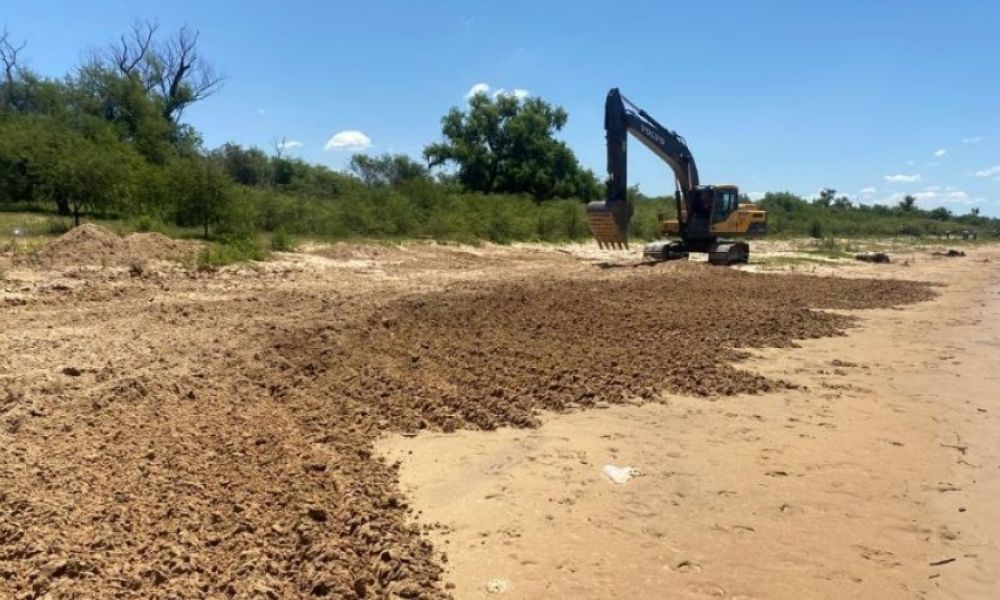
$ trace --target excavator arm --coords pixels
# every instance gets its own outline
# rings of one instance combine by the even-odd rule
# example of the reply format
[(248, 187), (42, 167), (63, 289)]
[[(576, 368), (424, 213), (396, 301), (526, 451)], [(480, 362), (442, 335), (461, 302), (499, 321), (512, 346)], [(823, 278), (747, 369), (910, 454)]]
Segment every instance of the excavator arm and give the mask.
[[(694, 159), (684, 139), (677, 133), (661, 125), (647, 113), (632, 103), (615, 88), (607, 94), (605, 106), (605, 125), (607, 144), (607, 165), (606, 200), (591, 202), (587, 207), (588, 221), (593, 235), (601, 247), (627, 247), (628, 225), (634, 210), (627, 196), (627, 138), (630, 133), (667, 164), (673, 172), (678, 184), (679, 192), (676, 197), (679, 220), (684, 212), (681, 203), (686, 207), (692, 200), (693, 191), (699, 184), (698, 170)], [(681, 220), (680, 225), (682, 229), (685, 223)]]

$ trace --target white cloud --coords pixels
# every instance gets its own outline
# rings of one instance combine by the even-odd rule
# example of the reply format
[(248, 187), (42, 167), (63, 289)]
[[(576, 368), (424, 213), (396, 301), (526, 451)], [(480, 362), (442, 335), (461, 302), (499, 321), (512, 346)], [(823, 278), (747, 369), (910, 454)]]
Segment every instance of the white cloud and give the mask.
[[(928, 186), (922, 191), (911, 194), (925, 207), (930, 208), (947, 204), (971, 205), (975, 203), (980, 199), (976, 198), (970, 199), (966, 192), (950, 186)], [(895, 193), (886, 199), (891, 203), (895, 203), (902, 199), (903, 194), (899, 193)]]
[(324, 150), (328, 151), (351, 150), (355, 151), (368, 149), (372, 144), (372, 140), (367, 135), (360, 131), (356, 130), (344, 130), (333, 135), (324, 146)]
[(764, 198), (765, 194), (764, 192), (754, 191), (747, 194), (750, 200), (755, 202), (760, 200)]
[(303, 146), (302, 142), (295, 140), (283, 140), (276, 145), (283, 150), (299, 147)]
[(915, 182), (920, 180), (922, 177), (918, 174), (909, 175), (907, 174), (894, 174), (884, 176), (884, 179), (889, 182)]
[(477, 94), (486, 94), (495, 99), (501, 96), (512, 96), (517, 99), (521, 100), (531, 95), (527, 89), (519, 88), (514, 88), (512, 91), (502, 87), (494, 89), (488, 84), (480, 82), (473, 85), (466, 94), (466, 99), (470, 99)]
[(1000, 165), (997, 165), (975, 172), (974, 176), (980, 178), (991, 177), (995, 175), (1000, 175)]
[(984, 140), (984, 136), (974, 136), (972, 137), (964, 138), (962, 141), (963, 144), (978, 144)]
[(521, 100), (529, 96), (531, 94), (528, 90), (520, 88), (516, 88), (512, 90), (508, 90), (505, 88), (499, 88), (494, 91), (492, 95), (494, 99), (503, 96), (513, 97), (519, 100)]
[(936, 157), (941, 157), (947, 154), (947, 149), (942, 148), (935, 151), (933, 154)]
[(872, 195), (876, 193), (878, 191), (876, 187), (870, 186), (862, 189), (861, 192), (862, 195)]
[(490, 87), (488, 84), (480, 82), (475, 84), (470, 88), (465, 97), (468, 99), (470, 99), (478, 94), (485, 94), (489, 93)]

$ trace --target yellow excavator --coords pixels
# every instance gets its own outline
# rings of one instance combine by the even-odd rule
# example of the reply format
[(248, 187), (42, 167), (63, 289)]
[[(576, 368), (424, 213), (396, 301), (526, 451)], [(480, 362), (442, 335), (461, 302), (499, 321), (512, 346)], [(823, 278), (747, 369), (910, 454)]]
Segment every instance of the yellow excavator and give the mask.
[(671, 260), (685, 258), (692, 252), (707, 252), (710, 264), (727, 265), (749, 262), (749, 245), (743, 241), (725, 240), (722, 236), (740, 236), (763, 235), (767, 230), (767, 212), (752, 204), (739, 204), (739, 191), (736, 185), (701, 185), (695, 160), (683, 138), (675, 132), (662, 126), (647, 113), (625, 98), (615, 87), (607, 95), (605, 107), (605, 125), (607, 145), (607, 195), (605, 200), (592, 202), (587, 207), (588, 222), (593, 236), (601, 248), (627, 248), (628, 228), (634, 208), (627, 197), (627, 138), (630, 133), (671, 167), (676, 181), (675, 199), (677, 219), (661, 221), (661, 233), (669, 238), (646, 245), (643, 252), (647, 258), (655, 260)]

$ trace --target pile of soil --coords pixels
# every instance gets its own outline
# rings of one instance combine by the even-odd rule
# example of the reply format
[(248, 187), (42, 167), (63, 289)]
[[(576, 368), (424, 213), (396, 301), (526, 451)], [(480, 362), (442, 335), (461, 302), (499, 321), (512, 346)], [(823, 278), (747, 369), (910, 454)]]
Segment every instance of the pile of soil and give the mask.
[(0, 380), (0, 448), (0, 598), (81, 597), (443, 598), (449, 594), (441, 582), (441, 556), (420, 532), (399, 489), (396, 468), (373, 455), (373, 442), (384, 433), (535, 425), (542, 409), (564, 410), (607, 402), (657, 399), (662, 390), (709, 396), (763, 392), (786, 384), (737, 369), (743, 347), (794, 345), (795, 340), (841, 334), (853, 318), (813, 308), (877, 308), (928, 299), (934, 293), (922, 283), (751, 274), (693, 264), (480, 283), (454, 283), (445, 291), (386, 293), (381, 287), (363, 293), (350, 286), (276, 289), (281, 280), (244, 281), (207, 302), (203, 298), (220, 280), (179, 278), (171, 281), (171, 302), (162, 302), (162, 283), (126, 278), (113, 293), (81, 289), (87, 300), (60, 314), (58, 330), (45, 328), (22, 306), (26, 325), (4, 345), (12, 354), (29, 347), (39, 352), (25, 358), (63, 365), (86, 358), (85, 368), (57, 371), (54, 380)]
[(195, 242), (176, 240), (156, 232), (136, 233), (128, 235), (124, 239), (127, 250), (127, 254), (131, 259), (148, 260), (176, 261), (181, 262), (192, 259), (196, 255), (200, 248), (199, 244)]
[(181, 261), (189, 260), (197, 253), (198, 247), (196, 243), (174, 240), (157, 233), (136, 233), (123, 238), (115, 233), (98, 225), (87, 223), (72, 229), (49, 244), (39, 252), (38, 257), (44, 264), (51, 266), (99, 265), (104, 266), (128, 266), (136, 262), (143, 262), (152, 260)]

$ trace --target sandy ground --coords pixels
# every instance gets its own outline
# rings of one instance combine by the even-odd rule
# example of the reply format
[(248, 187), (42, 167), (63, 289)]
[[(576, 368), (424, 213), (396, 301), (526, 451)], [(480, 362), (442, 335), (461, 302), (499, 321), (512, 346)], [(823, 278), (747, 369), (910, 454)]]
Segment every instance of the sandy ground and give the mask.
[[(960, 259), (934, 259), (926, 249), (897, 248), (893, 266), (766, 259), (741, 270), (797, 270), (852, 279), (747, 273), (683, 263), (635, 268), (635, 253), (603, 253), (590, 246), (323, 245), (261, 263), (204, 272), (162, 259), (183, 258), (196, 248), (154, 236), (124, 238), (91, 228), (73, 231), (37, 254), (0, 251), (0, 598), (473, 598), (483, 594), (490, 579), (505, 597), (681, 597), (688, 595), (771, 597), (911, 596), (923, 592), (964, 597), (993, 594), (997, 449), (990, 432), (996, 329), (989, 313), (995, 302), (997, 250), (985, 248)], [(639, 467), (643, 475), (616, 488), (599, 473), (608, 462)], [(926, 285), (889, 279), (924, 279), (945, 283), (932, 301)], [(784, 244), (770, 254), (791, 257)]]
[[(540, 429), (387, 437), (379, 446), (388, 458), (401, 460), (401, 480), (425, 522), (441, 523), (431, 537), (447, 554), (447, 575), (458, 598), (494, 597), (486, 588), (492, 579), (505, 582), (504, 598), (557, 598), (994, 598), (999, 596), (1000, 484), (1000, 358), (999, 251), (989, 248), (960, 259), (929, 259), (914, 252), (910, 265), (848, 268), (848, 275), (918, 278), (945, 284), (938, 299), (897, 310), (864, 311), (861, 326), (843, 337), (806, 341), (800, 349), (757, 350), (747, 368), (804, 386), (761, 396), (737, 396), (712, 400), (667, 394), (665, 403), (548, 416)], [(642, 475), (618, 487), (600, 472), (605, 464), (637, 466)]]

